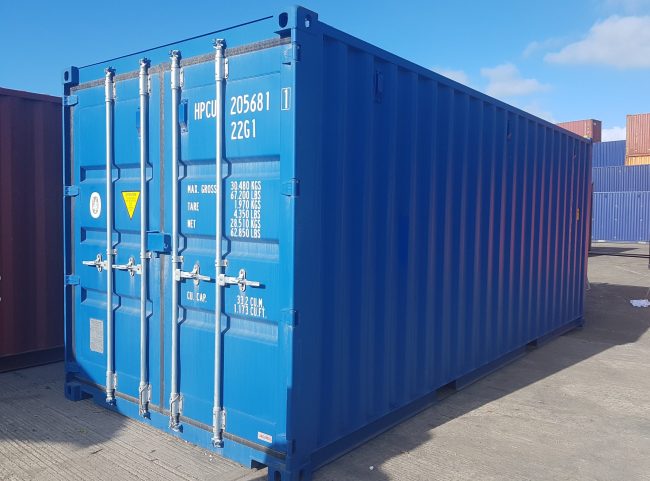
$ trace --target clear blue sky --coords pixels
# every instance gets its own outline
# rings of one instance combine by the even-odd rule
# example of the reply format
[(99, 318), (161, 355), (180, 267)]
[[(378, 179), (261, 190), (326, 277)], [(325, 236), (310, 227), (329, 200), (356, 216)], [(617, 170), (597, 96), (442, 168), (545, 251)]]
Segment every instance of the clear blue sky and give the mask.
[[(473, 87), (553, 121), (587, 118), (602, 119), (607, 136), (620, 137), (626, 113), (650, 112), (650, 0), (546, 0), (538, 2), (515, 0), (490, 1), (468, 0), (444, 1), (377, 1), (306, 0), (301, 4), (318, 12), (320, 20), (425, 66), (449, 75)], [(109, 2), (24, 0), (0, 2), (0, 44), (4, 47), (0, 68), (0, 86), (52, 94), (60, 93), (60, 72), (68, 65), (80, 66), (192, 36), (278, 12), (292, 2), (282, 1), (157, 1), (147, 8), (146, 2), (114, 0)]]

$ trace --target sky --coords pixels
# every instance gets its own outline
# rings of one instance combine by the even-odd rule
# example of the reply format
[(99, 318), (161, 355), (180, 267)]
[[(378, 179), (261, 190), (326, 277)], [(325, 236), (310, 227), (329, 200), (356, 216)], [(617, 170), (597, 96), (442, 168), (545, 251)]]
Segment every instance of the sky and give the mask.
[[(626, 114), (650, 112), (650, 0), (547, 0), (536, 2), (517, 0), (396, 1), (304, 0), (301, 5), (317, 12), (320, 20), (353, 35), (553, 122), (590, 118), (603, 120), (603, 140), (624, 139)], [(44, 0), (0, 1), (0, 43), (4, 49), (0, 64), (0, 87), (58, 95), (61, 91), (61, 72), (69, 65), (81, 66), (223, 28), (279, 12), (292, 2), (271, 0), (224, 2), (198, 0), (144, 2), (113, 0), (109, 3), (69, 0), (64, 4)]]

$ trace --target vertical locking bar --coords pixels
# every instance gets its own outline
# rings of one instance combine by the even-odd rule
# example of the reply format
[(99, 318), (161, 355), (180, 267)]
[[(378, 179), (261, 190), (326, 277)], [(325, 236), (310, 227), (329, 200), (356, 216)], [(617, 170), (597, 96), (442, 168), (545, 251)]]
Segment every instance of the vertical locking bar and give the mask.
[(107, 275), (106, 282), (106, 328), (107, 338), (106, 373), (106, 402), (112, 404), (115, 400), (114, 345), (113, 287), (113, 266), (114, 254), (112, 236), (113, 238), (113, 193), (112, 170), (114, 159), (114, 132), (113, 128), (114, 100), (114, 70), (110, 67), (105, 70), (105, 106), (106, 128), (106, 165), (105, 169), (106, 181), (106, 271)]
[(144, 417), (148, 416), (149, 393), (148, 372), (148, 351), (147, 347), (148, 337), (147, 310), (147, 288), (148, 266), (148, 256), (146, 248), (146, 241), (148, 205), (146, 170), (149, 162), (148, 154), (149, 136), (149, 102), (148, 71), (150, 63), (147, 58), (140, 59), (139, 80), (140, 120), (140, 196), (141, 200), (140, 233), (140, 261), (141, 265), (140, 272), (140, 375), (139, 394), (139, 414)]
[[(178, 186), (179, 178), (178, 172), (179, 168), (179, 107), (181, 90), (180, 83), (180, 51), (174, 50), (170, 53), (171, 65), (172, 115), (172, 237), (171, 259), (172, 263), (172, 274), (181, 268), (178, 254), (179, 228), (179, 190)], [(178, 319), (179, 301), (179, 285), (175, 275), (172, 275), (172, 302), (171, 363), (170, 421), (169, 425), (171, 429), (177, 431), (181, 430), (180, 417), (180, 396), (179, 389), (178, 354), (179, 345), (178, 341), (179, 333)]]
[[(216, 50), (215, 55), (216, 111), (216, 156), (215, 160), (216, 170), (216, 197), (216, 233), (215, 237), (216, 245), (215, 265), (216, 273), (215, 278), (218, 280), (223, 273), (222, 246), (222, 185), (223, 181), (222, 177), (224, 116), (223, 99), (225, 75), (225, 61), (224, 54), (226, 42), (222, 39), (217, 39), (214, 45)], [(221, 323), (222, 301), (222, 288), (217, 280), (215, 287), (215, 338), (214, 379), (213, 424), (213, 436), (212, 441), (215, 446), (219, 447), (223, 446), (223, 438), (224, 416), (222, 402), (222, 340)]]

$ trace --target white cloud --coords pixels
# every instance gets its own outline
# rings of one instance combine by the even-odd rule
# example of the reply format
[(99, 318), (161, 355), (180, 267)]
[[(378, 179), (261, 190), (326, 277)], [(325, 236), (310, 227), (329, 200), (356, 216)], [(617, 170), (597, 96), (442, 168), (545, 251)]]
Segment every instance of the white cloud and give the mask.
[(485, 90), (488, 95), (503, 98), (528, 95), (534, 93), (548, 90), (551, 86), (539, 82), (538, 80), (530, 78), (523, 78), (517, 67), (513, 64), (509, 63), (505, 63), (491, 68), (481, 68), (481, 75), (488, 79), (488, 84)]
[(465, 85), (469, 85), (470, 82), (469, 77), (465, 72), (461, 70), (441, 68), (433, 68), (437, 73)]
[(626, 127), (613, 127), (611, 128), (602, 129), (602, 141), (606, 141), (625, 140), (626, 138)]
[(522, 54), (523, 58), (527, 58), (540, 51), (546, 51), (557, 48), (561, 47), (565, 40), (560, 38), (551, 38), (541, 41), (534, 41), (529, 43), (524, 50)]
[(572, 44), (567, 45), (558, 52), (550, 53), (545, 56), (545, 61), (562, 64), (588, 64), (612, 66), (623, 69), (628, 68), (650, 68), (650, 16), (630, 16), (624, 17), (612, 16), (592, 26), (585, 38)]

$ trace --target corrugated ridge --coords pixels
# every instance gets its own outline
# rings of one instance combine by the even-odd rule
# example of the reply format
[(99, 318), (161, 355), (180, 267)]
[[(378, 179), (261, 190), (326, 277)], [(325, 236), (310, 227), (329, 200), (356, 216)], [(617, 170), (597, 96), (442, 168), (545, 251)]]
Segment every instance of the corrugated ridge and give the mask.
[(650, 165), (639, 165), (635, 166), (624, 166), (594, 167), (592, 171), (592, 175), (594, 187), (594, 192), (644, 191), (650, 191)]
[(606, 193), (593, 193), (592, 240), (597, 241), (636, 242), (650, 242), (650, 192), (606, 192)]
[[(472, 371), (581, 315), (584, 245), (588, 145), (577, 138), (427, 77), (371, 57), (347, 44), (325, 37), (323, 65), (327, 76), (323, 104), (323, 191), (338, 184), (337, 195), (329, 196), (322, 214), (325, 226), (323, 243), (334, 262), (334, 272), (323, 270), (321, 284), (332, 297), (326, 305), (321, 337), (323, 353), (321, 369), (324, 374), (319, 415), (317, 443), (322, 446), (400, 406)], [(381, 72), (384, 92), (373, 101), (371, 80)]]
[(619, 141), (615, 141), (595, 143), (593, 145), (593, 167), (617, 166), (621, 166), (625, 165), (626, 149), (626, 142), (624, 139)]
[(62, 196), (61, 177), (61, 122), (60, 99), (4, 89), (0, 91), (0, 228), (0, 273), (3, 277), (0, 281), (0, 357), (48, 349), (62, 345), (63, 310), (60, 287), (63, 280), (60, 200)]

